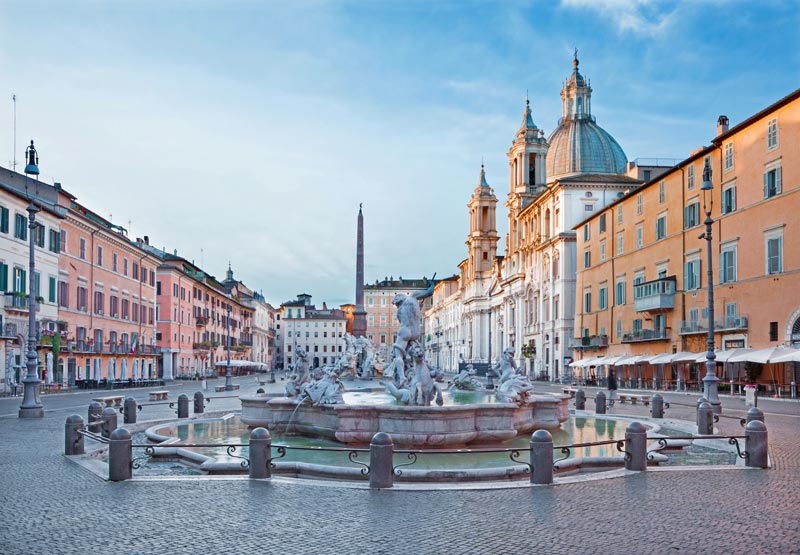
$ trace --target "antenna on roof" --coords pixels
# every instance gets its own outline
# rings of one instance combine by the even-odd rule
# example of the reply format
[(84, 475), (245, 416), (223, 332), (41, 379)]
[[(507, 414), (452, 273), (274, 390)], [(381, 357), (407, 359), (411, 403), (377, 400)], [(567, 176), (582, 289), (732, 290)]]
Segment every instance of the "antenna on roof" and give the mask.
[(17, 99), (16, 94), (12, 94), (13, 110), (13, 153), (12, 170), (16, 171), (17, 162), (16, 161), (16, 118), (16, 101)]
[(204, 249), (202, 248), (200, 248), (200, 257), (201, 263), (200, 265), (202, 269), (204, 266)]

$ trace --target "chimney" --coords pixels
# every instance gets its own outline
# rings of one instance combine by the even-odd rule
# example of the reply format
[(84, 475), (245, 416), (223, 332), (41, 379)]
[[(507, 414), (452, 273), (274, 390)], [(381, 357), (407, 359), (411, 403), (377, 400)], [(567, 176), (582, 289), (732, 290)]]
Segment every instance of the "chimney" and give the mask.
[(149, 236), (146, 236), (146, 235), (142, 238), (144, 239), (144, 243), (145, 245), (149, 245)]
[(720, 115), (718, 119), (717, 126), (717, 137), (727, 132), (729, 128), (729, 121), (728, 117), (724, 115)]

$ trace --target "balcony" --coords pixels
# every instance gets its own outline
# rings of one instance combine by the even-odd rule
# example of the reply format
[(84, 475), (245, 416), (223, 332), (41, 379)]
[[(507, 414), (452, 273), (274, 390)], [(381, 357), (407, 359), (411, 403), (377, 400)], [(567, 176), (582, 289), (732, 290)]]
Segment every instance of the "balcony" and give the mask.
[(197, 316), (196, 319), (196, 326), (199, 327), (205, 327), (208, 323), (209, 322), (209, 318), (205, 316)]
[(570, 347), (575, 350), (596, 350), (602, 348), (608, 347), (608, 335), (601, 335), (599, 336), (585, 336), (578, 338), (573, 338)]
[(663, 329), (647, 329), (635, 330), (623, 333), (622, 343), (631, 343), (655, 341), (664, 341), (669, 339), (669, 334), (670, 328), (665, 328)]
[(634, 294), (635, 310), (638, 312), (662, 312), (674, 309), (674, 298), (676, 290), (676, 276), (670, 276), (665, 278), (639, 284), (634, 286)]
[[(10, 293), (5, 295), (5, 302), (4, 307), (8, 310), (27, 313), (29, 308), (28, 305), (28, 295), (22, 295), (15, 293)], [(37, 313), (40, 309), (40, 304), (44, 299), (41, 297), (37, 298), (36, 309)]]
[[(715, 332), (744, 331), (748, 329), (748, 320), (747, 316), (739, 316), (727, 317), (719, 320), (715, 320)], [(680, 335), (708, 334), (708, 319), (701, 319), (699, 320), (681, 321)]]

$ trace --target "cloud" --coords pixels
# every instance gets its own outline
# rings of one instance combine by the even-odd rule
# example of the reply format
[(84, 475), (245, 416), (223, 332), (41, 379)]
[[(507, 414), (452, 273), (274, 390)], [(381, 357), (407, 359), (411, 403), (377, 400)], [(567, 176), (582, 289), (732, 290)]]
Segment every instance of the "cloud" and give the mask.
[(677, 8), (667, 12), (663, 12), (659, 9), (664, 3), (657, 0), (562, 0), (562, 7), (587, 10), (595, 10), (604, 18), (612, 20), (620, 33), (629, 33), (645, 36), (660, 35), (664, 33), (671, 27)]

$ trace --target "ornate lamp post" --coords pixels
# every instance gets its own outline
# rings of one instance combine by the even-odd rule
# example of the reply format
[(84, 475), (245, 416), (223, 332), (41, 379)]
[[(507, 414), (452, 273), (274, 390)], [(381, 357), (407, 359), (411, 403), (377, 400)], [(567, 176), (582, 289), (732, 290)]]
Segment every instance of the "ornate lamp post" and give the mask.
[(227, 303), (227, 311), (226, 328), (227, 338), (226, 347), (227, 357), (226, 374), (225, 391), (232, 391), (233, 389), (231, 371), (231, 348), (230, 325), (230, 321), (231, 307), (230, 303)]
[[(30, 204), (27, 208), (29, 215), (29, 286), (28, 297), (29, 323), (26, 360), (27, 374), (22, 381), (24, 388), (23, 402), (20, 407), (18, 415), (21, 418), (41, 418), (45, 414), (39, 396), (39, 388), (40, 380), (37, 375), (38, 357), (36, 350), (37, 343), (35, 314), (36, 310), (35, 279), (35, 265), (34, 254), (36, 226), (35, 215), (38, 210), (34, 203), (33, 196), (28, 194)], [(31, 144), (26, 150), (27, 164), (24, 171), (26, 175), (26, 191), (29, 175), (39, 176), (38, 163), (38, 156), (32, 139)]]
[(703, 208), (706, 217), (704, 223), (707, 230), (699, 237), (707, 240), (708, 266), (707, 271), (708, 293), (707, 301), (708, 323), (708, 330), (706, 362), (706, 374), (703, 379), (704, 387), (704, 396), (712, 406), (714, 413), (721, 413), (721, 404), (718, 394), (717, 386), (719, 381), (715, 370), (714, 335), (715, 331), (714, 319), (713, 277), (712, 228), (713, 220), (711, 216), (713, 205), (713, 193), (712, 172), (709, 160), (706, 158), (703, 174), (703, 181), (701, 187), (703, 194)]

